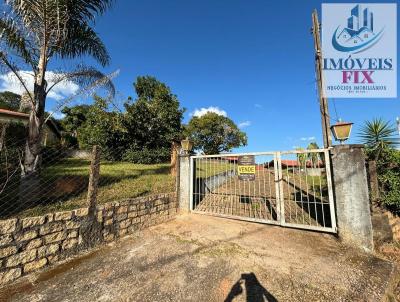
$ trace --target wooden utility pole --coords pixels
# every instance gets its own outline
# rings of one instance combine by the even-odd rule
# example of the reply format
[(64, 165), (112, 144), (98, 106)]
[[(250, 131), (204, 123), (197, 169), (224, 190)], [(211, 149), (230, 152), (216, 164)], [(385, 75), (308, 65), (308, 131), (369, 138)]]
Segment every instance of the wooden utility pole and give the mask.
[(318, 15), (315, 9), (312, 15), (312, 24), (313, 22), (312, 32), (314, 37), (315, 55), (315, 62), (316, 74), (318, 85), (319, 100), (320, 104), (320, 109), (322, 124), (323, 137), (324, 147), (327, 148), (332, 146), (332, 141), (330, 129), (330, 120), (328, 106), (328, 101), (325, 95), (323, 81), (322, 69), (323, 63), (322, 53), (321, 49), (320, 32), (320, 25), (318, 19)]

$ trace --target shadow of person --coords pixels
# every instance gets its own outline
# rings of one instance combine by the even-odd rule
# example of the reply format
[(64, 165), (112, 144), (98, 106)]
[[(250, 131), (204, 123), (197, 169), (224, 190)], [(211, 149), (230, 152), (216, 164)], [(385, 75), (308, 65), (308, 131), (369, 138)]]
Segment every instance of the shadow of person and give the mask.
[(261, 285), (254, 273), (243, 273), (241, 277), (232, 287), (229, 293), (223, 302), (232, 302), (234, 298), (239, 297), (245, 290), (246, 296), (246, 302), (278, 302), (278, 300)]

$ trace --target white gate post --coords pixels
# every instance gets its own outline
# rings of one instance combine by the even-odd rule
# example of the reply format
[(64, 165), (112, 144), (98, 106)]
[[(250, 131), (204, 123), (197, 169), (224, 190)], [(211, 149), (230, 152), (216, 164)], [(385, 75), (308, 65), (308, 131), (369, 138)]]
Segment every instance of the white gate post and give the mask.
[(179, 154), (179, 176), (178, 193), (179, 211), (182, 213), (186, 213), (190, 211), (190, 202), (191, 198), (190, 194), (191, 190), (191, 175), (190, 154)]

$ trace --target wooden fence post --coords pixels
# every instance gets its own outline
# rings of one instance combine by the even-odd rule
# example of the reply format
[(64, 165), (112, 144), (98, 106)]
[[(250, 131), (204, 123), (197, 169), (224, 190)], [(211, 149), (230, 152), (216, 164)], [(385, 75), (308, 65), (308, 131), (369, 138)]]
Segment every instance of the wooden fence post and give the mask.
[(99, 146), (95, 145), (92, 150), (92, 156), (90, 170), (88, 190), (87, 198), (88, 214), (90, 216), (95, 216), (96, 212), (97, 199), (98, 185), (100, 170), (100, 150)]

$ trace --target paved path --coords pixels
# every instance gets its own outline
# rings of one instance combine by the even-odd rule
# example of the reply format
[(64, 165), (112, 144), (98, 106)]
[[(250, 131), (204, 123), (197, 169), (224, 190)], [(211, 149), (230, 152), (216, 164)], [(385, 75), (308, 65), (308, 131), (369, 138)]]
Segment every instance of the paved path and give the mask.
[(181, 301), (370, 301), (381, 301), (393, 270), (391, 263), (345, 247), (330, 235), (199, 215), (183, 215), (172, 221), (149, 229), (65, 264), (24, 279), (18, 283), (0, 290), (0, 301)]

